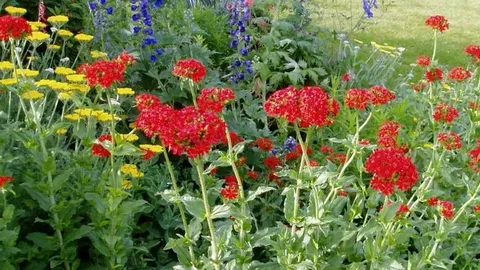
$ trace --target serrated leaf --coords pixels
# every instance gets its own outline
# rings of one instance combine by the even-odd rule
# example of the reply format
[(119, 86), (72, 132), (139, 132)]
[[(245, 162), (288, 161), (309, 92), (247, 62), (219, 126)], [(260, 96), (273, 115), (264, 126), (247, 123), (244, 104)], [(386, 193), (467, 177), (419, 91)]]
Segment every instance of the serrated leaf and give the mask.
[(255, 191), (249, 191), (247, 196), (246, 201), (247, 202), (255, 200), (257, 196), (270, 191), (275, 190), (275, 188), (271, 187), (263, 186), (259, 186)]
[(283, 194), (287, 195), (286, 196), (284, 202), (284, 214), (286, 219), (289, 223), (293, 223), (294, 200), (294, 195), (295, 189), (292, 187), (288, 187), (284, 190)]
[(202, 221), (205, 219), (205, 210), (202, 199), (197, 198), (193, 197), (187, 194), (182, 196), (181, 195), (180, 199), (185, 206), (188, 212), (194, 216), (198, 219)]
[(213, 208), (211, 217), (212, 219), (221, 218), (226, 218), (231, 216), (231, 210), (230, 206), (223, 204), (225, 205), (218, 205)]

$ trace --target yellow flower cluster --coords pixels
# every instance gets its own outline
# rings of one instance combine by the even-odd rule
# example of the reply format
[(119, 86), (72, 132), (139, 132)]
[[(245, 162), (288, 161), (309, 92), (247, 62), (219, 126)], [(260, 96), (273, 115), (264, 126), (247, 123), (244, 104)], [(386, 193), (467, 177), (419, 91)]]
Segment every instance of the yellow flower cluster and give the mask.
[(68, 129), (62, 128), (61, 129), (57, 129), (56, 132), (58, 134), (62, 135), (66, 134), (67, 130)]
[(34, 46), (38, 46), (40, 44), (49, 40), (50, 36), (49, 34), (38, 31), (33, 31), (31, 35), (27, 37), (27, 40), (35, 44), (34, 45)]
[(401, 54), (396, 47), (390, 46), (386, 44), (385, 45), (381, 45), (377, 43), (372, 41), (371, 44), (373, 46), (379, 50), (379, 51), (384, 53), (390, 56), (395, 57)]
[(128, 180), (123, 179), (121, 185), (122, 185), (122, 189), (127, 190), (127, 189), (131, 189), (133, 186), (132, 182)]
[(130, 88), (117, 88), (116, 91), (118, 95), (133, 95), (136, 93)]
[(55, 68), (55, 73), (61, 75), (68, 75), (77, 73), (73, 70), (73, 69), (65, 67), (60, 66)]
[(26, 9), (22, 8), (15, 7), (11, 6), (7, 6), (5, 9), (6, 12), (11, 15), (16, 16), (20, 16), (24, 15), (27, 11)]
[(93, 38), (93, 36), (85, 34), (78, 34), (74, 36), (75, 39), (80, 42), (88, 42), (92, 40)]
[(74, 82), (79, 83), (84, 81), (85, 79), (85, 75), (81, 74), (70, 74), (72, 75), (67, 75), (66, 78), (69, 82)]
[(48, 22), (55, 26), (59, 28), (69, 21), (68, 17), (63, 15), (58, 15), (56, 16), (52, 16), (47, 19)]
[(31, 77), (35, 77), (39, 75), (39, 71), (35, 70), (25, 69), (21, 69), (17, 71), (19, 72), (18, 73), (22, 75), (22, 76)]
[[(36, 82), (35, 81), (35, 85), (38, 87), (48, 87), (54, 90), (67, 92), (78, 91), (82, 93), (87, 93), (90, 89), (88, 85), (82, 84), (75, 84), (63, 82), (59, 82), (54, 80), (47, 79), (43, 79)], [(76, 76), (74, 75), (69, 75), (72, 76)]]
[(27, 100), (31, 100), (43, 98), (44, 94), (36, 90), (31, 90), (29, 91), (28, 91), (23, 94), (22, 93), (22, 98), (26, 99)]
[(159, 153), (163, 152), (164, 148), (162, 146), (158, 145), (144, 144), (142, 144), (138, 146), (140, 147), (138, 148), (151, 151), (155, 153)]
[(4, 79), (1, 79), (0, 81), (0, 85), (4, 85), (7, 86), (12, 85), (17, 83), (19, 81), (15, 78), (8, 78)]
[(0, 70), (4, 71), (8, 70), (12, 70), (13, 68), (13, 64), (11, 62), (7, 61), (1, 61), (0, 64)]
[(45, 28), (46, 26), (46, 24), (42, 22), (36, 21), (28, 21), (28, 23), (31, 27), (33, 32), (34, 31), (39, 31)]
[(53, 50), (59, 50), (61, 47), (58, 45), (52, 44), (48, 46), (48, 49)]
[(143, 177), (144, 175), (144, 173), (140, 172), (135, 164), (124, 164), (120, 169), (121, 172), (126, 175), (129, 175), (135, 178)]
[(76, 121), (82, 119), (92, 117), (96, 118), (97, 121), (104, 122), (108, 121), (117, 120), (119, 119), (116, 115), (108, 113), (103, 110), (95, 110), (88, 108), (80, 108), (74, 110), (74, 113), (65, 115), (65, 119)]
[(95, 59), (100, 58), (105, 58), (107, 57), (107, 53), (99, 51), (91, 51), (90, 56), (91, 54), (91, 57)]
[(119, 136), (122, 140), (130, 142), (136, 141), (140, 138), (135, 134), (119, 134)]
[(68, 100), (72, 98), (73, 93), (71, 92), (62, 92), (58, 94), (58, 98), (62, 100)]
[(67, 30), (62, 29), (58, 30), (57, 34), (61, 37), (65, 38), (69, 38), (73, 36), (73, 33), (72, 32), (68, 30)]

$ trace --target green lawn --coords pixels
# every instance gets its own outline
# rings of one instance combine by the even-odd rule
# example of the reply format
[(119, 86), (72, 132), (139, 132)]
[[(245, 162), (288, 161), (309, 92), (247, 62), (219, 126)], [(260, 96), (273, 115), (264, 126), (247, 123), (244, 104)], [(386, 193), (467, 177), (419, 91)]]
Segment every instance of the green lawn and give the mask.
[[(367, 20), (363, 23), (364, 28), (356, 31), (351, 36), (366, 43), (374, 41), (380, 44), (386, 43), (389, 45), (406, 48), (404, 55), (404, 64), (411, 64), (419, 54), (431, 55), (433, 47), (433, 31), (424, 25), (425, 19), (431, 15), (443, 15), (450, 21), (450, 29), (443, 34), (439, 35), (438, 51), (437, 58), (441, 64), (452, 66), (457, 65), (465, 65), (469, 58), (462, 52), (468, 44), (480, 44), (480, 37), (479, 33), (480, 25), (480, 0), (437, 0), (433, 1), (419, 0), (397, 0), (377, 9), (373, 9), (374, 17)], [(325, 27), (345, 32), (349, 32), (351, 25), (347, 17), (352, 16), (354, 23), (363, 12), (361, 0), (318, 0), (318, 9), (321, 13), (319, 22)]]

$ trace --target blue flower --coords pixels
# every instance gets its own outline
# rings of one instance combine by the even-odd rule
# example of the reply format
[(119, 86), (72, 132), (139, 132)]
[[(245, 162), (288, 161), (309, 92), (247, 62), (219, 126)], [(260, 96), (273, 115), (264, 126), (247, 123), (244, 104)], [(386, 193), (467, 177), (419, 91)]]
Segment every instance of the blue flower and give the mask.
[(151, 28), (147, 28), (142, 31), (147, 35), (153, 35), (153, 30)]
[(153, 54), (150, 56), (150, 62), (152, 62), (152, 63), (157, 61), (157, 56)]
[(156, 0), (154, 3), (154, 7), (158, 8), (163, 6), (164, 2), (163, 4), (163, 0)]
[(243, 80), (245, 78), (243, 73), (239, 72), (239, 74), (238, 72), (236, 76), (238, 80)]
[(247, 67), (246, 70), (249, 74), (252, 74), (253, 73), (253, 69), (251, 67)]
[(240, 51), (241, 55), (246, 56), (248, 53), (248, 49), (243, 47), (243, 49), (242, 47)]
[(251, 61), (249, 60), (245, 60), (247, 61), (244, 61), (245, 66), (250, 67), (251, 65)]
[(157, 48), (156, 51), (157, 55), (163, 55), (163, 50), (161, 48)]
[(137, 26), (136, 26), (134, 27), (133, 28), (133, 33), (136, 34), (140, 32), (141, 28)]
[(106, 0), (99, 0), (99, 1), (101, 5), (105, 5), (106, 4)]
[(137, 13), (132, 15), (132, 20), (134, 21), (138, 21), (140, 18), (140, 14)]
[(106, 8), (107, 15), (108, 14), (110, 15), (113, 14), (113, 7), (110, 7)]
[(291, 136), (290, 136), (285, 140), (284, 144), (283, 149), (288, 151), (292, 151), (294, 150), (296, 145), (297, 145), (297, 143), (296, 139)]
[(230, 48), (236, 48), (238, 45), (238, 41), (239, 40), (235, 39), (231, 41)]
[(233, 65), (237, 67), (240, 67), (242, 63), (239, 59), (235, 59), (237, 60), (234, 60)]
[(271, 150), (271, 154), (273, 155), (277, 155), (280, 151), (280, 149), (275, 148)]
[(149, 37), (144, 38), (143, 42), (143, 46), (147, 46), (149, 45), (156, 44), (157, 42), (156, 38), (154, 37), (149, 36)]
[(250, 35), (244, 35), (243, 38), (245, 42), (249, 43), (250, 41)]
[(89, 7), (91, 10), (95, 10), (97, 5), (97, 3), (95, 2), (89, 2)]
[(138, 8), (138, 6), (136, 5), (131, 5), (131, 9), (130, 7), (131, 11), (136, 11)]
[(377, 0), (363, 0), (363, 9), (368, 18), (372, 18), (373, 16), (372, 8), (378, 8), (377, 4)]

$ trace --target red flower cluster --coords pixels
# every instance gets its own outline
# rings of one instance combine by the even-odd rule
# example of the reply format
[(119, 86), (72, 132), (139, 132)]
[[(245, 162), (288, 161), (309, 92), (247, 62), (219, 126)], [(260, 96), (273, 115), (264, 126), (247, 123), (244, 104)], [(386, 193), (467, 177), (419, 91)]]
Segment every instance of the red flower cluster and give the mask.
[(434, 16), (430, 16), (425, 22), (425, 25), (430, 27), (434, 30), (439, 30), (437, 31), (443, 32), (449, 28), (449, 24), (447, 19), (444, 16), (440, 15), (432, 15)]
[(434, 69), (427, 70), (425, 73), (425, 77), (428, 83), (429, 82), (434, 82), (438, 80), (442, 80), (443, 78), (443, 74), (441, 69), (437, 68), (432, 68)]
[(122, 53), (115, 57), (114, 57), (113, 61), (118, 62), (124, 65), (124, 66), (128, 66), (133, 64), (137, 62), (136, 61), (135, 57), (127, 52), (122, 52)]
[(170, 122), (176, 122), (176, 120), (174, 115), (176, 111), (169, 106), (161, 103), (160, 99), (154, 95), (148, 94), (140, 94), (135, 99), (137, 108), (140, 112), (135, 121), (135, 125), (137, 129), (143, 130), (147, 137), (152, 137), (156, 135), (160, 136), (161, 139), (170, 136), (171, 132), (170, 128), (174, 125)]
[(13, 177), (9, 176), (0, 176), (0, 188), (1, 188), (8, 182), (12, 181), (13, 179)]
[(122, 82), (124, 79), (124, 73), (126, 69), (126, 66), (124, 62), (116, 61), (111, 61), (100, 59), (91, 64), (84, 64), (80, 66), (77, 70), (78, 73), (82, 73), (86, 75), (87, 82), (90, 87), (94, 87), (98, 85), (104, 88), (111, 87), (113, 83), (118, 82)]
[(397, 209), (396, 215), (408, 214), (410, 211), (410, 210), (406, 204), (401, 204), (398, 210)]
[(454, 67), (449, 71), (448, 78), (453, 81), (458, 81), (460, 82), (471, 77), (471, 72), (461, 67)]
[(438, 136), (438, 140), (443, 147), (448, 150), (456, 150), (461, 148), (462, 146), (461, 140), (459, 136), (459, 135), (454, 132), (449, 132), (447, 133), (439, 133)]
[(273, 156), (268, 156), (264, 161), (264, 165), (265, 165), (270, 168), (273, 169), (277, 166), (281, 165), (281, 160), (275, 156), (271, 155)]
[(237, 198), (238, 198), (239, 193), (238, 192), (238, 188), (234, 186), (229, 186), (227, 185), (226, 187), (222, 188), (220, 192), (221, 196), (228, 200), (233, 200)]
[(452, 202), (446, 201), (440, 201), (439, 204), (441, 212), (441, 215), (447, 219), (451, 219), (454, 215), (454, 207)]
[(366, 89), (354, 88), (346, 91), (345, 96), (344, 102), (347, 107), (350, 108), (354, 108), (360, 110), (364, 110), (369, 104), (371, 100), (371, 96), (369, 91)]
[(99, 143), (105, 142), (107, 141), (112, 142), (112, 136), (108, 134), (104, 134), (100, 136), (99, 136), (96, 141), (92, 146), (92, 155), (102, 157), (110, 157), (111, 153)]
[(480, 205), (476, 205), (478, 206), (473, 206), (472, 209), (473, 212), (477, 214), (479, 214), (480, 212)]
[(172, 72), (173, 75), (178, 77), (191, 79), (193, 82), (197, 83), (199, 82), (205, 77), (206, 73), (206, 69), (204, 65), (199, 61), (195, 59), (191, 58), (189, 59), (179, 60), (175, 65)]
[(351, 77), (349, 73), (345, 73), (342, 77), (342, 80), (345, 82), (349, 82), (351, 79)]
[(344, 164), (346, 161), (347, 157), (345, 153), (344, 153), (338, 152), (340, 153), (337, 153), (326, 156), (326, 159), (334, 163)]
[(419, 92), (419, 91), (424, 89), (427, 85), (428, 84), (424, 81), (420, 81), (416, 84), (412, 85), (412, 89), (417, 92)]
[(217, 113), (221, 113), (223, 109), (225, 104), (234, 99), (236, 97), (232, 89), (226, 88), (208, 88), (202, 90), (200, 95), (197, 98), (197, 102), (198, 106), (201, 110), (210, 111)]
[(426, 67), (430, 65), (431, 61), (430, 57), (426, 56), (421, 55), (423, 56), (418, 56), (416, 62), (419, 66), (423, 66)]
[(248, 170), (247, 173), (250, 178), (254, 180), (255, 180), (259, 177), (259, 173), (252, 170)]
[[(285, 160), (288, 161), (295, 160), (301, 157), (303, 152), (300, 144), (296, 144), (294, 149), (290, 152), (285, 155)], [(310, 155), (314, 152), (313, 151), (308, 145), (306, 149), (306, 154), (309, 155)]]
[(337, 116), (339, 109), (339, 105), (337, 101), (333, 99), (319, 87), (305, 87), (299, 90), (291, 86), (284, 89), (278, 90), (269, 97), (264, 106), (265, 112), (272, 117), (281, 117), (292, 123), (298, 122), (301, 127), (318, 126), (320, 127), (325, 125), (332, 124), (333, 120), (328, 117), (333, 116)]
[(480, 45), (468, 45), (465, 49), (465, 53), (469, 54), (472, 58), (474, 63), (476, 63), (480, 62)]
[(8, 41), (10, 38), (15, 39), (19, 39), (23, 37), (31, 35), (32, 31), (31, 27), (25, 19), (21, 17), (17, 17), (9, 15), (0, 16), (0, 41)]
[(389, 195), (393, 194), (395, 188), (405, 191), (410, 189), (416, 182), (418, 178), (418, 172), (416, 166), (412, 163), (411, 158), (405, 156), (401, 150), (395, 149), (387, 148), (385, 149), (376, 149), (368, 158), (365, 164), (366, 172), (374, 174), (369, 184), (371, 187), (385, 195)]
[(378, 139), (377, 140), (377, 145), (381, 148), (394, 148), (398, 149), (399, 147), (397, 143), (397, 137), (399, 133), (399, 131), (401, 127), (399, 123), (395, 121), (384, 121), (380, 126), (377, 135)]
[(427, 205), (430, 206), (434, 206), (438, 205), (439, 201), (438, 197), (432, 197), (427, 200)]
[(433, 119), (440, 122), (445, 122), (449, 123), (459, 117), (459, 114), (457, 110), (453, 107), (443, 103), (436, 106), (433, 113)]
[(341, 190), (337, 190), (337, 195), (343, 197), (344, 197), (348, 196), (348, 192), (346, 190), (340, 189)]
[(161, 101), (157, 96), (150, 94), (140, 94), (135, 97), (135, 101), (137, 109), (141, 112), (148, 110), (157, 110), (161, 108)]
[(320, 148), (320, 151), (325, 154), (332, 154), (334, 153), (334, 149), (330, 146), (326, 145), (322, 145)]
[(264, 151), (271, 151), (273, 148), (273, 143), (270, 139), (266, 138), (259, 138), (254, 142), (256, 146), (260, 149)]
[(477, 173), (480, 172), (480, 138), (478, 139), (477, 140), (477, 144), (476, 148), (472, 149), (469, 153), (470, 157), (470, 160), (469, 165), (472, 170)]
[(395, 94), (391, 91), (384, 87), (380, 85), (376, 85), (372, 87), (369, 90), (371, 94), (371, 100), (372, 104), (377, 105), (383, 105), (389, 102), (394, 99), (395, 99)]
[(140, 148), (144, 153), (143, 158), (144, 160), (148, 160), (152, 159), (155, 155), (155, 152), (152, 151), (148, 149)]
[[(245, 140), (241, 137), (235, 132), (230, 131), (229, 133), (231, 141), (232, 146), (234, 146), (239, 143), (244, 141)], [(228, 140), (226, 136), (226, 132), (225, 132), (221, 139), (221, 142), (226, 145), (228, 146)]]

